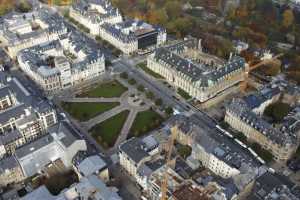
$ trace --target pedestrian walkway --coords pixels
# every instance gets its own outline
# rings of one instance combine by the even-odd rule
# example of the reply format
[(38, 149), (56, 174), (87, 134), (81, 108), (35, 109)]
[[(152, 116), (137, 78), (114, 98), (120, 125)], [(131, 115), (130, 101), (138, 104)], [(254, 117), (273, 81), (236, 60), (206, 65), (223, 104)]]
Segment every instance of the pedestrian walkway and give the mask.
[(128, 91), (124, 92), (120, 97), (109, 98), (99, 97), (101, 98), (78, 97), (66, 97), (61, 100), (65, 102), (87, 103), (85, 102), (95, 103), (120, 102), (120, 105), (108, 111), (98, 115), (91, 119), (85, 122), (81, 122), (83, 128), (88, 131), (95, 126), (126, 110), (129, 110), (129, 114), (126, 121), (123, 126), (119, 136), (113, 148), (114, 149), (118, 147), (120, 143), (126, 140), (132, 125), (138, 113), (147, 110), (151, 107), (152, 103), (150, 100), (146, 99), (144, 95), (139, 93), (135, 88), (121, 79), (117, 81), (119, 81), (124, 85), (128, 87)]

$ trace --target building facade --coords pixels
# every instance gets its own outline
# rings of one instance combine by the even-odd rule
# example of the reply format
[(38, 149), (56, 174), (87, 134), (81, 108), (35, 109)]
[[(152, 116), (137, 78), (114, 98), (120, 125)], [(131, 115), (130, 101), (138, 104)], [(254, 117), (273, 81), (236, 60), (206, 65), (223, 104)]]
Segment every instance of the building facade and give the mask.
[(0, 79), (1, 110), (0, 115), (0, 158), (7, 154), (10, 155), (14, 153), (15, 149), (45, 134), (46, 134), (47, 129), (57, 123), (57, 119), (56, 112), (50, 105), (48, 101), (38, 99), (32, 96), (30, 92), (23, 86), (19, 80), (14, 77), (9, 77), (5, 72), (1, 72)]
[[(155, 140), (155, 139), (150, 136), (143, 139), (135, 138), (133, 138), (127, 141), (120, 145), (119, 150), (119, 155), (120, 165), (133, 177), (137, 179), (138, 175), (138, 170), (141, 165), (150, 160), (152, 156), (158, 153), (158, 144)], [(151, 140), (150, 144), (146, 141)]]
[(139, 20), (130, 20), (114, 24), (105, 23), (100, 26), (100, 36), (102, 39), (107, 41), (125, 54), (131, 54), (136, 52), (140, 49), (145, 49), (152, 46), (156, 47), (161, 45), (166, 42), (167, 36), (166, 30), (158, 26), (151, 25)]
[(69, 13), (70, 17), (77, 21), (84, 26), (89, 29), (91, 34), (95, 35), (99, 35), (100, 33), (100, 27), (103, 23), (107, 23), (112, 24), (119, 23), (123, 21), (122, 17), (118, 9), (112, 6), (110, 1), (106, 0), (85, 0), (83, 1), (79, 1), (71, 6)]
[(248, 106), (246, 102), (241, 99), (234, 99), (230, 105), (226, 109), (225, 121), (232, 127), (237, 130), (241, 132), (251, 141), (258, 143), (263, 148), (271, 152), (276, 160), (287, 161), (293, 155), (297, 148), (298, 144), (297, 134), (291, 131), (287, 127), (283, 127), (280, 129), (274, 128), (272, 124), (270, 124), (252, 111)]
[[(98, 77), (105, 72), (105, 60), (104, 56), (100, 51), (95, 49), (90, 42), (83, 36), (77, 33), (74, 33), (62, 36), (60, 39), (51, 42), (38, 45), (21, 51), (17, 56), (20, 68), (28, 75), (44, 90), (46, 94), (54, 94), (60, 92), (65, 89), (76, 86)], [(85, 43), (84, 47), (81, 46)]]
[(176, 138), (179, 143), (192, 147), (192, 152), (190, 157), (188, 157), (188, 163), (192, 164), (200, 161), (202, 165), (210, 170), (217, 175), (221, 177), (226, 179), (231, 178), (244, 173), (242, 169), (246, 166), (253, 169), (259, 168), (260, 164), (248, 151), (244, 151), (239, 145), (232, 142), (223, 136), (215, 129), (210, 129), (204, 130), (198, 126), (193, 116), (189, 117), (183, 116), (178, 116), (174, 123), (177, 127), (177, 134)]
[(32, 177), (36, 175), (40, 175), (47, 171), (47, 167), (58, 160), (62, 162), (67, 169), (71, 169), (73, 165), (72, 161), (74, 157), (78, 152), (87, 150), (87, 147), (85, 141), (81, 139), (79, 139), (75, 130), (71, 125), (63, 121), (51, 127), (47, 130), (47, 134), (44, 135), (15, 149), (14, 153), (0, 160), (0, 186), (5, 186), (12, 183), (17, 183), (24, 180), (24, 179)]
[(59, 39), (60, 36), (67, 33), (67, 28), (59, 15), (45, 8), (39, 9), (29, 13), (23, 14), (17, 14), (13, 13), (6, 16), (4, 16), (4, 23), (0, 27), (0, 39), (4, 44), (9, 56), (12, 58), (16, 57), (19, 51), (39, 44)]
[(214, 59), (210, 59), (212, 56), (203, 53), (201, 49), (201, 43), (192, 38), (193, 39), (188, 39), (181, 43), (172, 46), (159, 48), (147, 58), (147, 67), (165, 78), (168, 82), (176, 87), (181, 89), (188, 93), (192, 97), (201, 102), (205, 102), (219, 95), (228, 89), (236, 85), (240, 82), (244, 80), (244, 74), (246, 65), (244, 59), (240, 57), (233, 57), (224, 63), (220, 63)]

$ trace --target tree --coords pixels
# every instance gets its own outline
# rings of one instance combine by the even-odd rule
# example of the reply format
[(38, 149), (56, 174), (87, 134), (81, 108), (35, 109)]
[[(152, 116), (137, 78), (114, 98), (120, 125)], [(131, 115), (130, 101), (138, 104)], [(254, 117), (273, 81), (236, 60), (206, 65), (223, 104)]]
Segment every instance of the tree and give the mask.
[(186, 145), (180, 145), (178, 149), (177, 148), (178, 153), (181, 157), (185, 159), (191, 155), (192, 149), (190, 146)]
[(169, 115), (173, 114), (173, 112), (174, 112), (172, 107), (167, 107), (165, 110), (166, 114)]
[(286, 9), (283, 14), (283, 18), (282, 25), (285, 27), (283, 28), (287, 28), (289, 27), (293, 24), (294, 20), (294, 15), (292, 10), (290, 9)]
[(264, 114), (265, 115), (271, 118), (272, 118), (275, 123), (281, 122), (286, 115), (290, 112), (291, 108), (289, 104), (284, 103), (280, 102), (276, 102), (276, 103), (270, 105), (266, 107)]
[(154, 94), (150, 91), (149, 90), (146, 94), (146, 97), (149, 99), (153, 99), (154, 98)]
[(29, 12), (32, 8), (31, 4), (26, 0), (22, 0), (19, 2), (18, 9), (19, 10), (24, 13)]
[(126, 72), (122, 72), (120, 75), (120, 77), (124, 79), (128, 79), (128, 74)]
[(163, 25), (167, 24), (168, 18), (166, 11), (164, 9), (160, 9), (158, 10), (150, 10), (148, 13), (148, 21), (152, 24), (156, 24)]
[(177, 1), (171, 0), (173, 1), (168, 1), (165, 5), (165, 9), (169, 18), (170, 19), (174, 19), (179, 17), (181, 12), (181, 3)]
[(136, 80), (134, 79), (130, 79), (128, 82), (129, 84), (134, 85), (136, 84)]
[(160, 106), (161, 106), (163, 102), (161, 98), (158, 98), (157, 100), (156, 98), (155, 105)]
[(145, 90), (144, 86), (142, 85), (138, 85), (137, 89), (142, 92)]
[(15, 5), (15, 0), (0, 0), (0, 16), (1, 16), (7, 13), (13, 9)]

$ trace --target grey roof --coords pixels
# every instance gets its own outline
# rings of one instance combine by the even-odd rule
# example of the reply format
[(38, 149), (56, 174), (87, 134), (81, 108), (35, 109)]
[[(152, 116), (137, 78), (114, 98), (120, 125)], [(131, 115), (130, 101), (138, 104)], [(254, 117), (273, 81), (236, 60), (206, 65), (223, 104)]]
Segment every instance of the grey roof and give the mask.
[[(38, 74), (42, 77), (46, 77), (50, 76), (59, 75), (60, 71), (55, 67), (49, 65), (46, 60), (49, 56), (44, 52), (48, 50), (55, 49), (60, 51), (64, 51), (64, 48), (59, 40), (53, 40), (55, 41), (48, 42), (31, 47), (23, 50), (18, 53), (18, 59), (20, 59), (24, 62), (28, 64), (31, 70), (32, 71)], [(75, 51), (79, 52), (80, 51), (85, 52), (86, 56), (83, 60), (70, 62), (71, 70), (74, 74), (77, 71), (82, 71), (86, 69), (89, 64), (93, 63), (99, 59), (103, 59), (104, 55), (101, 51), (96, 45), (93, 41), (81, 34), (75, 31), (64, 35), (64, 39), (66, 39), (69, 44), (73, 47)], [(81, 44), (85, 44), (84, 46)]]
[(245, 123), (249, 125), (263, 134), (273, 142), (281, 146), (289, 146), (293, 145), (297, 142), (296, 135), (297, 134), (293, 133), (287, 129), (286, 130), (282, 129), (282, 130), (274, 128), (271, 124), (266, 121), (259, 116), (254, 113), (247, 105), (247, 104), (244, 100), (240, 99), (233, 99), (231, 103), (226, 107), (227, 111), (233, 114)]
[(44, 136), (40, 138), (39, 138), (32, 142), (28, 143), (24, 145), (19, 148), (16, 149), (15, 154), (18, 159), (20, 159), (33, 153), (44, 147), (45, 147), (54, 141), (54, 138), (50, 135), (49, 134)]
[(0, 159), (0, 174), (4, 173), (7, 170), (11, 170), (17, 167), (19, 167), (19, 164), (17, 160), (14, 156), (10, 156), (2, 159)]
[(9, 96), (11, 92), (8, 86), (6, 85), (0, 88), (0, 100), (2, 97)]
[(74, 143), (78, 138), (77, 134), (76, 136), (76, 131), (69, 124), (69, 123), (63, 121), (61, 122), (56, 124), (48, 129), (49, 134), (46, 135), (35, 140), (34, 141), (24, 145), (16, 150), (15, 154), (16, 154), (17, 158), (21, 158), (31, 154), (33, 152), (37, 151), (42, 148), (50, 144), (54, 141), (54, 138), (52, 134), (54, 133), (56, 134), (58, 138), (57, 139), (66, 147), (68, 147)]
[[(72, 5), (72, 8), (76, 11), (80, 13), (82, 15), (87, 18), (89, 18), (92, 23), (98, 24), (104, 21), (108, 18), (114, 17), (115, 16), (119, 16), (120, 14), (118, 9), (112, 6), (111, 2), (107, 0), (80, 0), (82, 1), (78, 1)], [(95, 4), (100, 6), (103, 8), (104, 12), (104, 13), (95, 12), (95, 10), (91, 8), (91, 4)]]
[(245, 149), (222, 133), (216, 128), (212, 128), (203, 123), (200, 123), (193, 115), (188, 117), (181, 115), (176, 115), (173, 123), (177, 124), (179, 129), (185, 134), (190, 135), (193, 139), (193, 150), (197, 149), (197, 145), (199, 145), (208, 153), (212, 154), (229, 165), (238, 169), (240, 169), (243, 164), (247, 164), (250, 168), (251, 167), (255, 168), (261, 165), (249, 151)]
[[(105, 185), (105, 183), (95, 176), (92, 175), (87, 178), (89, 183), (95, 187), (97, 192), (95, 194), (96, 198), (100, 199), (111, 200), (122, 200), (122, 199), (117, 193), (113, 191)], [(80, 191), (80, 184), (77, 185), (77, 190)], [(82, 186), (85, 187), (84, 185)], [(83, 189), (84, 192), (84, 188)]]
[(107, 167), (107, 166), (104, 160), (98, 156), (96, 155), (92, 156), (90, 156), (86, 158), (78, 165), (78, 170), (84, 175), (82, 176), (87, 176), (91, 175), (96, 172), (98, 171), (99, 172), (105, 168)]
[[(18, 102), (17, 104), (5, 110), (1, 111), (0, 112), (0, 124), (4, 124), (6, 123), (13, 118), (17, 119), (21, 117), (20, 116), (25, 114), (25, 109), (34, 110), (34, 111), (43, 112), (52, 110), (52, 108), (47, 100), (41, 100), (41, 99), (30, 94), (30, 93), (22, 84), (19, 80), (13, 77), (9, 77), (7, 73), (1, 71), (0, 76), (0, 83), (4, 85), (2, 88), (6, 88), (6, 92), (2, 94), (6, 95), (8, 91), (10, 95), (14, 95)], [(2, 97), (4, 96), (0, 96), (0, 98)]]
[(59, 199), (59, 198), (52, 195), (46, 187), (46, 186), (42, 185), (44, 186), (41, 186), (29, 193), (20, 199), (23, 200), (36, 200), (40, 199), (47, 200), (64, 200), (63, 198)]
[(119, 149), (123, 152), (127, 154), (127, 156), (131, 158), (135, 163), (139, 163), (144, 158), (149, 156), (149, 154), (146, 150), (144, 143), (142, 142), (140, 138), (131, 138), (131, 139), (120, 145)]
[[(79, 183), (77, 183), (71, 186), (70, 188), (71, 192), (72, 190), (76, 192), (76, 199), (78, 193), (78, 198), (85, 199), (89, 199), (118, 200), (122, 200), (122, 198), (114, 191), (103, 183), (104, 182), (97, 177), (98, 176), (90, 175), (92, 176), (84, 177), (82, 178)], [(20, 199), (23, 200), (64, 200), (69, 199), (67, 193), (68, 193), (68, 189), (63, 190), (59, 195), (55, 196), (51, 194), (45, 186), (41, 186), (35, 190)]]
[(69, 154), (68, 147), (72, 144), (77, 140), (75, 134), (74, 136), (72, 131), (66, 122), (62, 122), (53, 126), (48, 130), (50, 133), (39, 138), (30, 143), (24, 145), (17, 149), (16, 148), (15, 154), (23, 170), (27, 177), (30, 177), (38, 173), (46, 166), (52, 162), (56, 159), (61, 159), (66, 165), (65, 161), (69, 162), (67, 156)]
[(222, 66), (210, 66), (206, 64), (197, 64), (185, 58), (181, 57), (178, 53), (182, 51), (186, 46), (192, 45), (189, 39), (175, 46), (165, 47), (158, 48), (153, 54), (153, 58), (158, 62), (167, 67), (168, 67), (181, 74), (195, 84), (198, 88), (208, 87), (211, 85), (216, 84), (221, 78), (230, 73), (237, 70), (244, 69), (245, 67), (245, 61), (242, 57), (235, 56), (225, 64)]
[[(101, 27), (103, 29), (108, 33), (117, 39), (123, 42), (124, 43), (129, 43), (137, 41), (139, 38), (139, 32), (148, 33), (156, 32), (155, 33), (165, 32), (166, 30), (160, 27), (161, 26), (152, 25), (140, 20), (131, 20), (133, 19), (115, 24), (104, 23)], [(125, 29), (132, 29), (128, 32), (123, 30)]]
[(144, 163), (138, 168), (137, 172), (140, 176), (145, 177), (143, 176), (148, 177), (150, 177), (152, 173), (160, 168), (165, 165), (165, 159), (160, 158), (160, 159), (155, 160), (153, 161), (149, 161)]
[(257, 179), (251, 192), (247, 199), (252, 200), (271, 200), (280, 199), (299, 200), (299, 195), (297, 198), (297, 196), (293, 194), (296, 187), (293, 183), (287, 180), (288, 179), (279, 175), (270, 173), (271, 172), (266, 172), (261, 176)]
[(19, 104), (15, 106), (9, 108), (5, 110), (0, 113), (0, 122), (1, 124), (5, 124), (7, 122), (11, 119), (14, 118), (18, 118), (22, 115), (26, 113), (25, 112), (24, 109), (28, 107), (26, 105), (22, 103), (23, 104)]
[[(37, 38), (47, 33), (54, 33), (61, 34), (66, 33), (67, 29), (64, 22), (62, 17), (52, 11), (49, 10), (44, 7), (43, 8), (34, 10), (33, 12), (22, 14), (18, 13), (15, 13), (11, 15), (7, 15), (4, 17), (3, 30), (3, 34), (5, 38), (9, 40), (9, 44), (11, 45), (15, 45), (23, 42), (29, 40)], [(10, 27), (20, 23), (31, 22), (36, 19), (39, 19), (48, 25), (47, 29), (33, 31), (28, 33), (22, 34), (20, 35), (15, 32), (10, 30)], [(9, 22), (14, 22), (12, 23)]]
[(14, 130), (8, 133), (6, 133), (2, 135), (0, 135), (0, 145), (2, 144), (4, 145), (9, 144), (15, 141), (20, 138), (23, 138), (22, 134), (17, 130)]
[(191, 169), (189, 166), (183, 158), (179, 157), (177, 159), (176, 157), (175, 169), (174, 167), (175, 172), (179, 175), (184, 179), (189, 179), (193, 173), (192, 167)]
[(74, 142), (78, 140), (79, 138), (78, 134), (74, 127), (71, 126), (68, 122), (62, 121), (61, 122), (49, 128), (48, 131), (50, 133), (54, 133), (59, 134), (63, 133), (63, 137), (60, 137), (59, 139), (65, 147), (67, 147), (71, 146)]

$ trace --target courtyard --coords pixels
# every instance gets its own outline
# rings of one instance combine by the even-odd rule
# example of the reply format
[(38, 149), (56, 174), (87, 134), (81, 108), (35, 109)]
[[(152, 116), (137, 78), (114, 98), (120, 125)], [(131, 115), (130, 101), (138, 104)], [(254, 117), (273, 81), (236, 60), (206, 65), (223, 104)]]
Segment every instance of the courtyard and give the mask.
[(72, 117), (80, 121), (82, 121), (90, 119), (109, 110), (110, 110), (115, 107), (120, 105), (120, 103), (118, 102), (104, 102), (100, 103), (96, 102), (63, 102), (62, 105), (63, 109), (69, 113)]
[(102, 146), (107, 149), (108, 148), (114, 146), (115, 142), (117, 139), (128, 116), (129, 112), (130, 111), (126, 110), (114, 116), (99, 124), (98, 124), (89, 130), (89, 131), (94, 139)]
[(154, 104), (147, 96), (144, 92), (140, 91), (132, 85), (121, 79), (119, 79), (97, 85), (97, 86), (74, 97), (69, 97), (63, 100), (61, 104), (62, 108), (88, 132), (100, 146), (105, 149), (116, 148), (124, 141), (128, 138), (133, 137), (138, 137), (143, 135), (160, 126), (163, 121), (163, 117), (156, 111), (152, 108)]
[(158, 128), (163, 120), (163, 118), (156, 112), (152, 110), (148, 110), (138, 113), (133, 124), (131, 128), (130, 133), (128, 136), (129, 138), (132, 137), (139, 137), (143, 135), (156, 128)]
[(127, 92), (127, 88), (119, 82), (114, 80), (115, 81), (113, 81), (99, 85), (92, 89), (84, 93), (77, 95), (79, 97), (85, 97), (94, 98), (101, 97), (105, 98), (120, 97), (126, 90)]

